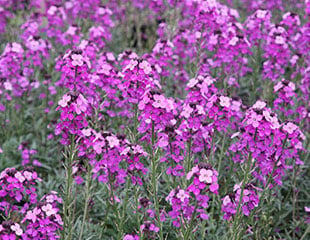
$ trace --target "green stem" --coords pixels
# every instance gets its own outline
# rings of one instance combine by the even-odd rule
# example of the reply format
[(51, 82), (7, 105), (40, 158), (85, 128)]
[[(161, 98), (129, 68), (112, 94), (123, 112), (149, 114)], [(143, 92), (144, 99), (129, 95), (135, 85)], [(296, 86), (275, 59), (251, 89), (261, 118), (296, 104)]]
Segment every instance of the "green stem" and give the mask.
[[(124, 203), (122, 207), (122, 214), (121, 216), (119, 226), (120, 224), (120, 230), (121, 228), (123, 233), (124, 224), (126, 219), (125, 220), (126, 216), (126, 213), (128, 201), (129, 192), (130, 180), (131, 179), (127, 179), (126, 187), (125, 192), (126, 192), (125, 195)], [(122, 239), (122, 237), (124, 236), (120, 235), (119, 234), (118, 239)]]
[(115, 224), (117, 229), (118, 235), (118, 239), (121, 239), (123, 235), (123, 230), (124, 229), (120, 228), (121, 217), (119, 212), (118, 207), (115, 202), (114, 190), (113, 183), (111, 176), (112, 173), (108, 169), (109, 180), (110, 190), (109, 188), (109, 193), (111, 204), (112, 207), (116, 218)]
[(137, 228), (137, 232), (139, 232), (139, 236), (141, 240), (143, 240), (142, 231), (139, 231), (141, 223), (139, 213), (139, 191), (137, 187), (135, 189), (134, 201), (135, 199), (135, 207), (136, 215), (135, 213)]
[[(192, 143), (192, 139), (190, 136), (190, 138), (187, 144), (187, 160), (186, 169), (186, 173), (190, 171), (191, 167), (191, 151)], [(191, 135), (191, 133), (189, 134)]]
[(184, 240), (188, 240), (189, 238), (190, 233), (192, 233), (192, 229), (195, 217), (196, 217), (196, 212), (198, 205), (198, 203), (196, 203), (194, 211), (191, 217), (190, 223), (186, 230), (184, 238)]
[(110, 203), (110, 201), (107, 201), (107, 209), (106, 211), (104, 221), (100, 224), (104, 226), (102, 228), (101, 230), (99, 239), (104, 239), (102, 238), (105, 231), (106, 225), (104, 225), (108, 222), (108, 218), (110, 210), (112, 206)]
[(242, 203), (245, 186), (248, 181), (249, 174), (250, 174), (252, 158), (252, 152), (250, 152), (248, 157), (246, 170), (244, 178), (242, 182), (241, 191), (237, 208), (236, 212), (236, 216), (233, 225), (233, 238), (231, 239), (237, 239), (238, 235), (237, 228), (239, 224), (240, 216), (241, 214), (239, 213)]
[[(283, 153), (283, 149), (285, 148), (288, 137), (288, 133), (282, 145), (282, 150), (280, 156), (279, 156), (274, 164), (271, 174), (268, 177), (267, 182), (264, 188), (258, 205), (258, 209), (259, 209), (264, 200), (266, 194), (267, 194), (269, 187), (270, 189), (269, 185), (270, 185), (273, 178), (273, 176), (277, 168), (277, 164), (281, 158)], [(267, 221), (269, 221), (270, 213), (270, 199), (271, 195), (270, 193), (267, 200), (268, 206), (267, 217)], [(251, 214), (251, 220), (253, 223), (254, 212), (254, 210)]]
[(151, 169), (152, 167), (151, 180), (152, 184), (153, 198), (155, 206), (157, 218), (157, 222), (160, 229), (159, 231), (160, 239), (164, 239), (163, 236), (162, 224), (160, 220), (159, 203), (158, 199), (157, 184), (157, 166), (154, 149), (155, 147), (155, 129), (154, 131), (155, 125), (153, 120), (152, 122), (152, 136), (151, 141), (152, 145), (151, 154)]
[(295, 217), (296, 213), (296, 205), (297, 201), (296, 186), (296, 180), (298, 168), (298, 164), (297, 167), (295, 164), (294, 169), (293, 179), (292, 188), (292, 203), (293, 207), (292, 212), (293, 227), (293, 240), (297, 239), (296, 238), (296, 230), (295, 232), (296, 226), (295, 226), (296, 224), (296, 219), (295, 221), (296, 215)]
[(305, 238), (308, 234), (309, 232), (310, 234), (310, 226), (309, 224), (306, 230), (300, 240), (304, 240)]
[(83, 219), (82, 224), (79, 236), (79, 240), (82, 240), (83, 235), (84, 231), (84, 228), (88, 212), (89, 200), (90, 202), (91, 196), (91, 188), (92, 182), (91, 173), (91, 169), (89, 165), (87, 167), (87, 176), (86, 183), (85, 200), (84, 204)]
[(74, 135), (71, 135), (71, 143), (68, 151), (70, 156), (66, 155), (65, 160), (66, 180), (66, 184), (63, 209), (64, 227), (62, 233), (62, 239), (71, 240), (72, 238), (73, 223), (73, 219), (72, 205), (74, 202), (72, 191), (73, 191), (73, 186), (72, 165), (73, 161), (74, 163), (76, 149), (75, 151)]
[(134, 106), (134, 139), (135, 143), (136, 143), (138, 139), (137, 140), (138, 132), (137, 128), (138, 124), (138, 106), (136, 103)]

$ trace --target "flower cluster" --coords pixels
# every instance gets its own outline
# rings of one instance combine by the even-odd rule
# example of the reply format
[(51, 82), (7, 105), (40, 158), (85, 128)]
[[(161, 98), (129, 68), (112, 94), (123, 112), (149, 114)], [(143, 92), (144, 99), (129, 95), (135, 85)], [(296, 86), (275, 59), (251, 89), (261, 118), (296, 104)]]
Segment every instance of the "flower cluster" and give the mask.
[(62, 229), (63, 222), (59, 213), (58, 204), (62, 203), (62, 199), (58, 197), (56, 192), (52, 192), (42, 197), (37, 205), (33, 209), (29, 209), (25, 212), (25, 216), (21, 223), (27, 225), (25, 232), (21, 237), (26, 240), (35, 239), (42, 239), (43, 237), (54, 240), (60, 238), (57, 233), (58, 230)]
[(192, 169), (187, 175), (186, 179), (189, 180), (193, 179), (191, 184), (185, 190), (178, 187), (177, 189), (173, 189), (165, 199), (171, 204), (172, 210), (168, 212), (169, 216), (173, 219), (173, 226), (179, 227), (185, 222), (190, 222), (192, 218), (197, 218), (203, 220), (210, 219), (206, 211), (208, 207), (209, 195), (213, 193), (217, 195), (219, 187), (218, 182), (218, 172), (212, 168), (209, 164), (200, 163), (200, 164), (192, 168)]
[(1, 198), (0, 207), (0, 211), (5, 220), (0, 225), (0, 235), (1, 239), (22, 239), (26, 240), (35, 239), (59, 239), (58, 232), (62, 227), (62, 219), (59, 213), (58, 204), (62, 202), (61, 198), (58, 197), (56, 192), (52, 192), (44, 196), (38, 201), (37, 197), (36, 188), (37, 182), (42, 181), (31, 167), (28, 167), (21, 171), (11, 168), (5, 169), (0, 175), (0, 194)]
[[(0, 0), (0, 124), (0, 159), (6, 169), (0, 174), (0, 238), (5, 240), (22, 239), (65, 239), (112, 238), (130, 240), (176, 238), (202, 238), (229, 227), (220, 216), (233, 221), (233, 231), (227, 231), (230, 239), (238, 239), (245, 231), (243, 217), (255, 217), (258, 222), (249, 221), (249, 236), (268, 240), (270, 233), (257, 234), (265, 223), (275, 228), (275, 221), (260, 216), (265, 210), (264, 203), (276, 188), (287, 184), (292, 177), (292, 204), (294, 208), (292, 219), (294, 230), (292, 238), (302, 238), (300, 212), (296, 205), (304, 195), (298, 194), (300, 177), (307, 178), (303, 165), (308, 155), (310, 122), (310, 0), (206, 0), (132, 0), (69, 0), (65, 1), (49, 0)], [(50, 182), (57, 185), (62, 192), (64, 201), (53, 191), (39, 199), (38, 196), (50, 186)], [(103, 207), (103, 215), (93, 214)], [(58, 208), (63, 203), (63, 212)], [(6, 168), (10, 164), (17, 168)], [(237, 181), (233, 191), (229, 190)]]
[(286, 169), (291, 168), (286, 160), (293, 159), (296, 164), (303, 164), (299, 157), (298, 152), (303, 149), (302, 142), (305, 138), (304, 134), (299, 129), (293, 122), (280, 123), (276, 113), (272, 112), (263, 101), (257, 101), (251, 108), (247, 110), (246, 115), (243, 121), (244, 126), (235, 134), (231, 137), (238, 138), (237, 142), (231, 145), (230, 150), (235, 153), (232, 159), (236, 162), (245, 162), (251, 154), (251, 157), (254, 161), (255, 169), (253, 173), (254, 176), (265, 183), (271, 173), (273, 178), (277, 184), (281, 184), (281, 177), (284, 173)]
[(193, 176), (193, 183), (188, 187), (188, 191), (194, 193), (195, 197), (196, 196), (203, 194), (203, 193), (208, 191), (215, 194), (219, 194), (218, 193), (219, 186), (217, 182), (218, 180), (218, 172), (211, 167), (210, 165), (202, 163), (198, 165), (192, 168), (192, 169), (187, 175), (187, 180), (190, 180)]
[[(238, 184), (234, 186), (234, 191), (230, 194), (225, 196), (222, 200), (222, 210), (224, 214), (223, 218), (226, 220), (230, 220), (237, 212), (239, 206), (242, 211), (242, 215), (249, 216), (251, 212), (254, 208), (258, 206), (259, 200), (259, 196), (258, 196), (256, 188), (251, 184), (246, 184), (242, 192), (241, 185), (242, 184)], [(240, 199), (242, 199), (242, 203), (240, 203)], [(242, 198), (241, 196), (242, 193)]]

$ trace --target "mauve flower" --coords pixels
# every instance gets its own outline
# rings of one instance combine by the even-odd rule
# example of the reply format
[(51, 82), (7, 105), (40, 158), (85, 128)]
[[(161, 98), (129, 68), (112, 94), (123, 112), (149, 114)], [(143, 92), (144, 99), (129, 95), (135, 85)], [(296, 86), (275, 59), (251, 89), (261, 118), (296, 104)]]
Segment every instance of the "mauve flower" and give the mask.
[(247, 120), (247, 124), (250, 125), (251, 125), (256, 128), (259, 126), (260, 119), (261, 121), (263, 117), (263, 116), (259, 114), (257, 114), (254, 112), (252, 112), (249, 119)]
[(262, 101), (258, 100), (253, 106), (254, 109), (258, 109), (261, 110), (266, 107), (266, 103)]
[(143, 69), (144, 73), (146, 74), (150, 74), (152, 71), (151, 65), (146, 61), (144, 59), (139, 65), (140, 68)]
[(56, 208), (55, 210), (51, 204), (46, 204), (48, 205), (44, 205), (42, 208), (42, 210), (47, 214), (45, 215), (49, 216), (53, 215), (57, 213)]
[(190, 79), (190, 80), (187, 85), (187, 87), (192, 88), (199, 82), (197, 78), (194, 78)]
[(299, 128), (294, 124), (290, 122), (286, 123), (283, 127), (283, 130), (287, 132), (289, 134), (291, 134), (297, 129)]
[(212, 183), (212, 179), (213, 173), (211, 170), (207, 169), (208, 170), (204, 169), (201, 169), (199, 173), (199, 179), (201, 182)]
[(80, 54), (73, 54), (71, 55), (72, 61), (72, 65), (75, 66), (82, 66), (84, 62), (83, 60), (83, 56)]
[(189, 198), (189, 194), (182, 189), (180, 189), (177, 194), (176, 197), (177, 195), (177, 199), (178, 197), (183, 203), (185, 198)]
[(12, 231), (14, 231), (16, 235), (21, 236), (23, 233), (23, 231), (18, 223), (13, 224), (15, 225), (11, 225), (11, 227), (10, 227)]
[(117, 137), (113, 136), (110, 136), (106, 137), (106, 138), (109, 143), (109, 145), (111, 148), (119, 146), (119, 139), (118, 141)]
[(37, 218), (37, 214), (38, 216), (41, 212), (42, 211), (38, 208), (35, 208), (33, 211), (29, 210), (31, 211), (27, 211), (25, 218), (32, 221), (33, 222), (35, 222)]
[(218, 99), (220, 99), (220, 104), (222, 107), (226, 107), (229, 108), (231, 103), (230, 104), (231, 99), (228, 97), (222, 96)]
[(156, 108), (165, 108), (166, 104), (165, 97), (162, 95), (158, 95), (156, 93), (154, 96), (153, 95), (154, 101), (152, 105)]
[(68, 102), (70, 102), (71, 98), (71, 96), (66, 94), (61, 98), (63, 99), (59, 100), (58, 105), (62, 106), (60, 107), (64, 107), (68, 106)]
[(20, 181), (18, 182), (22, 182), (21, 183), (25, 181), (25, 177), (23, 176), (22, 175), (20, 172), (18, 172), (14, 175), (15, 177), (16, 178)]

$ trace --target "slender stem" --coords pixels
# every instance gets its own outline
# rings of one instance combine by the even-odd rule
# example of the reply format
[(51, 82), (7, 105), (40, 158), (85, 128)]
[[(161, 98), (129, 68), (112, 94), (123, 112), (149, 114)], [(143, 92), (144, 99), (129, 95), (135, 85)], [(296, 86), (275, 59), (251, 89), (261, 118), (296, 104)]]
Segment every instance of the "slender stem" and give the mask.
[[(126, 219), (127, 206), (128, 202), (129, 190), (130, 183), (130, 179), (127, 179), (126, 187), (125, 192), (126, 192), (125, 195), (124, 203), (122, 207), (122, 214), (120, 220), (120, 224), (119, 222), (120, 227), (118, 228), (122, 229), (124, 228), (124, 224)], [(120, 239), (124, 236), (120, 235), (119, 234), (118, 239)]]
[(134, 106), (134, 139), (135, 143), (136, 143), (138, 139), (137, 140), (138, 132), (137, 128), (138, 124), (138, 106), (136, 103)]
[(64, 227), (62, 233), (62, 238), (67, 240), (71, 240), (72, 238), (73, 221), (72, 216), (73, 216), (72, 207), (71, 207), (74, 201), (72, 192), (73, 188), (72, 164), (74, 162), (75, 156), (75, 148), (74, 137), (75, 136), (71, 135), (71, 143), (68, 151), (69, 153), (69, 157), (68, 154), (65, 158), (66, 181), (66, 185), (65, 192), (63, 209), (64, 221)]
[(142, 237), (143, 231), (139, 231), (140, 226), (141, 224), (139, 213), (139, 191), (137, 187), (135, 189), (134, 201), (135, 199), (135, 207), (136, 215), (135, 213), (136, 218), (137, 230), (137, 232), (139, 232), (139, 236), (141, 240), (143, 239), (143, 235)]
[(153, 198), (155, 206), (157, 218), (157, 222), (160, 229), (159, 231), (160, 239), (164, 239), (163, 236), (162, 224), (160, 220), (159, 203), (158, 199), (157, 184), (157, 166), (156, 161), (154, 147), (155, 149), (155, 129), (154, 131), (155, 125), (153, 120), (152, 123), (152, 136), (151, 141), (152, 145), (151, 154), (151, 169), (152, 167), (151, 180), (152, 184)]
[(196, 217), (196, 212), (198, 205), (197, 201), (195, 207), (195, 208), (193, 213), (191, 217), (191, 219), (189, 225), (186, 230), (184, 238), (184, 240), (188, 240), (189, 239), (189, 235), (192, 231), (192, 229), (195, 217)]
[(221, 150), (219, 161), (217, 169), (218, 172), (220, 172), (221, 168), (221, 164), (224, 156), (224, 152), (226, 151), (224, 151), (226, 136), (226, 134), (224, 134), (224, 137), (222, 141)]
[[(288, 137), (288, 133), (282, 145), (282, 148), (280, 156), (279, 156), (274, 164), (271, 174), (268, 177), (267, 182), (264, 188), (261, 196), (260, 199), (258, 206), (258, 208), (260, 207), (264, 200), (265, 196), (267, 193), (273, 178), (273, 176), (277, 168), (277, 164), (281, 159), (283, 152), (284, 149), (286, 145)], [(267, 201), (268, 205), (267, 218), (266, 218), (268, 222), (270, 215), (270, 200), (271, 194), (269, 194)], [(251, 221), (253, 221), (254, 214), (254, 210), (251, 214)]]
[[(186, 168), (186, 172), (189, 172), (191, 168), (191, 151), (192, 143), (192, 139), (190, 136), (190, 138), (187, 144), (187, 159)], [(189, 134), (191, 135), (191, 133)]]
[(82, 240), (83, 235), (84, 231), (84, 228), (88, 212), (89, 200), (90, 202), (91, 196), (91, 188), (92, 182), (91, 173), (91, 169), (89, 165), (87, 163), (87, 176), (86, 183), (85, 200), (84, 204), (83, 219), (82, 224), (79, 236), (79, 240)]
[(295, 232), (296, 225), (295, 227), (296, 219), (296, 205), (297, 201), (296, 184), (296, 180), (298, 169), (298, 165), (296, 166), (295, 164), (294, 169), (292, 188), (292, 203), (293, 207), (292, 212), (293, 228), (294, 226), (293, 233), (293, 240), (297, 239), (296, 238), (296, 230)]
[(310, 226), (309, 224), (306, 230), (300, 240), (304, 240), (306, 236), (310, 233)]
[(237, 232), (237, 228), (239, 224), (240, 216), (241, 214), (239, 213), (242, 203), (245, 186), (248, 181), (249, 174), (250, 174), (252, 159), (252, 152), (250, 152), (248, 157), (246, 170), (244, 178), (242, 182), (241, 191), (237, 208), (236, 213), (236, 217), (233, 224), (233, 238), (231, 239), (237, 239), (238, 234)]
[(111, 172), (108, 168), (109, 182), (109, 193), (111, 204), (112, 207), (116, 218), (115, 224), (117, 229), (118, 235), (118, 239), (122, 239), (121, 238), (123, 235), (123, 230), (124, 229), (120, 228), (121, 217), (119, 212), (118, 207), (115, 202), (114, 189), (112, 177), (111, 178), (112, 174)]
[(106, 225), (104, 224), (108, 222), (108, 218), (110, 210), (112, 206), (110, 203), (110, 201), (107, 201), (107, 209), (106, 211), (104, 221), (100, 224), (104, 226), (102, 228), (101, 230), (99, 239), (103, 239), (102, 237), (106, 227)]

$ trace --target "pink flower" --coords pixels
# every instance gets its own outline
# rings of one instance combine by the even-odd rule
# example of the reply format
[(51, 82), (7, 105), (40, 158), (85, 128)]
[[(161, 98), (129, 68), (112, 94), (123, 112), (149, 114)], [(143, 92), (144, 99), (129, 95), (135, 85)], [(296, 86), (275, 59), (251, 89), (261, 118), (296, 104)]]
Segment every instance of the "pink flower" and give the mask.
[(229, 203), (231, 202), (231, 200), (229, 196), (228, 195), (224, 197), (223, 202), (224, 207), (225, 206)]
[(23, 49), (21, 45), (15, 42), (13, 42), (12, 45), (11, 51), (18, 53), (23, 53), (24, 50)]
[(92, 129), (90, 128), (86, 129), (82, 129), (82, 131), (81, 131), (83, 135), (87, 137), (91, 136)]
[(262, 101), (258, 100), (253, 106), (254, 109), (259, 109), (260, 110), (266, 107), (266, 103)]
[(220, 104), (222, 107), (226, 107), (229, 108), (230, 106), (230, 100), (232, 100), (228, 97), (222, 96), (220, 98)]
[(109, 64), (105, 63), (103, 63), (101, 67), (98, 71), (99, 74), (102, 74), (109, 75), (111, 70), (112, 70), (112, 68)]
[(35, 222), (37, 218), (37, 214), (38, 216), (41, 212), (41, 210), (37, 208), (36, 208), (32, 211), (27, 211), (26, 217), (25, 218), (32, 221), (33, 222)]
[(106, 144), (102, 141), (97, 141), (99, 142), (96, 142), (93, 146), (94, 149), (97, 154), (101, 154), (102, 152), (102, 147)]
[(281, 45), (283, 45), (285, 42), (284, 38), (280, 36), (276, 36), (275, 43)]
[[(124, 236), (123, 240), (136, 240), (137, 238), (131, 235), (128, 234)], [(138, 237), (138, 239), (139, 239), (139, 238)]]
[(23, 176), (22, 175), (20, 172), (18, 172), (14, 175), (15, 177), (16, 178), (20, 181), (18, 182), (22, 182), (21, 183), (25, 181), (25, 177)]
[(161, 137), (158, 141), (158, 146), (162, 148), (163, 148), (167, 146), (168, 146), (169, 143), (166, 137)]
[(212, 170), (208, 169), (208, 170), (203, 168), (203, 169), (200, 170), (199, 175), (200, 173), (199, 177), (199, 181), (208, 183), (212, 183), (212, 178), (213, 174)]
[(186, 104), (184, 107), (182, 113), (181, 111), (181, 116), (184, 116), (185, 118), (189, 118), (191, 113), (193, 112), (193, 109), (190, 107), (191, 106)]
[(11, 225), (11, 227), (10, 227), (12, 231), (14, 231), (16, 235), (20, 236), (24, 233), (23, 232), (19, 224), (17, 223), (13, 224), (15, 225)]
[(142, 70), (143, 68), (144, 73), (146, 74), (150, 74), (152, 71), (151, 65), (146, 61), (144, 60), (143, 59), (142, 63), (139, 64), (139, 66)]
[(197, 78), (194, 78), (190, 79), (188, 85), (187, 83), (187, 87), (192, 88), (199, 82)]
[(274, 91), (276, 92), (280, 90), (283, 86), (282, 82), (278, 82), (274, 87)]
[(45, 215), (49, 216), (53, 215), (57, 213), (57, 210), (53, 208), (54, 207), (50, 204), (48, 204), (44, 206), (43, 205), (42, 210), (47, 214)]
[(26, 171), (23, 173), (25, 177), (28, 181), (32, 180), (33, 176), (32, 175), (34, 174), (30, 173), (32, 172)]
[(73, 54), (71, 55), (72, 61), (72, 65), (75, 66), (82, 66), (84, 62), (83, 60), (83, 56), (80, 54)]
[(229, 41), (229, 45), (234, 46), (237, 44), (239, 39), (237, 38), (239, 37), (234, 36), (236, 37), (234, 37)]
[(165, 200), (171, 204), (172, 204), (172, 200), (175, 195), (175, 190), (174, 189), (172, 190), (171, 191), (165, 199)]
[(259, 122), (262, 120), (263, 116), (255, 113), (256, 112), (252, 112), (250, 117), (247, 121), (248, 125), (251, 125), (256, 128), (259, 126)]
[(136, 60), (131, 60), (128, 65), (124, 68), (124, 72), (125, 71), (128, 69), (130, 69), (132, 71), (135, 67), (136, 66), (138, 65), (138, 61)]
[(156, 108), (165, 108), (165, 100), (166, 100), (164, 96), (162, 95), (158, 95), (156, 94), (153, 96), (154, 100), (154, 101), (152, 105)]
[(183, 190), (181, 188), (176, 196), (178, 197), (176, 198), (179, 198), (183, 203), (185, 199), (185, 198), (189, 198), (189, 194)]
[(263, 19), (264, 18), (265, 18), (268, 12), (265, 10), (257, 10), (256, 13), (257, 18)]
[(83, 97), (84, 96), (80, 94), (77, 99), (75, 105), (74, 103), (75, 110), (78, 115), (81, 114), (81, 113), (86, 111), (87, 107), (87, 100)]
[(194, 174), (198, 172), (199, 172), (199, 167), (198, 166), (194, 166), (190, 172), (189, 171), (186, 177), (187, 180), (191, 179)]
[(210, 191), (214, 193), (218, 193), (217, 192), (219, 188), (219, 185), (216, 183), (212, 183), (209, 187)]
[(110, 136), (106, 137), (106, 138), (109, 143), (109, 145), (111, 148), (119, 146), (119, 141), (117, 137), (113, 136)]
[(283, 130), (290, 134), (291, 134), (297, 129), (299, 128), (294, 124), (290, 122), (289, 122), (283, 126)]
[(150, 226), (150, 230), (155, 232), (159, 232), (159, 227), (155, 226), (157, 225), (151, 224)]
[(69, 101), (70, 103), (71, 97), (72, 96), (65, 94), (62, 98), (58, 103), (58, 105), (60, 105), (62, 107), (66, 107), (68, 104)]

